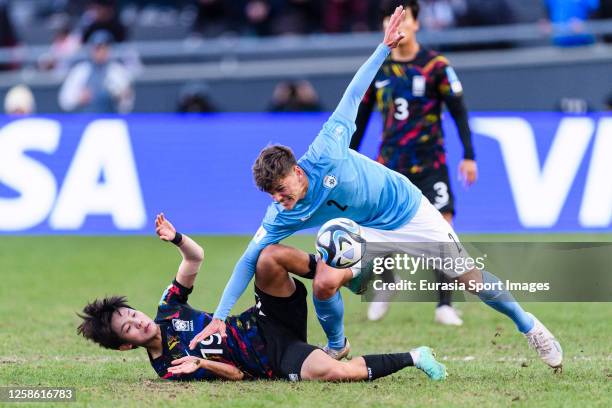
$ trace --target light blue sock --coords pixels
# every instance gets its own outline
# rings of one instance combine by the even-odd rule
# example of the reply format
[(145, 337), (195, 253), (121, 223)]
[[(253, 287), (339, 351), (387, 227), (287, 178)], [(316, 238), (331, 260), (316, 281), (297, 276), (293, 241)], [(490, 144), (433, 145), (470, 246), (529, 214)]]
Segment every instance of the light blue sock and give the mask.
[[(516, 301), (512, 295), (506, 290), (504, 285), (504, 289), (500, 290), (485, 290), (478, 293), (479, 298), (490, 307), (508, 316), (516, 325), (518, 330), (523, 333), (527, 333), (534, 325), (534, 321), (522, 308)], [(499, 278), (492, 274), (484, 270), (482, 271), (483, 281), (486, 284), (500, 282)]]
[(313, 294), (313, 301), (318, 319), (328, 339), (328, 347), (338, 350), (343, 349), (345, 340), (343, 321), (344, 307), (340, 291), (338, 291), (331, 298), (324, 300), (317, 299)]

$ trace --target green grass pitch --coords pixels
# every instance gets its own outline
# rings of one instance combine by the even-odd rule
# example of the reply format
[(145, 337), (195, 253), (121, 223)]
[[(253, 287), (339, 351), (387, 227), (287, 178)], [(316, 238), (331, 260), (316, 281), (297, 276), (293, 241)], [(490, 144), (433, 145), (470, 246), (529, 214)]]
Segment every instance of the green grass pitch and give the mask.
[[(535, 314), (556, 334), (565, 349), (564, 374), (556, 375), (539, 361), (509, 320), (477, 302), (458, 305), (464, 312), (465, 325), (459, 328), (445, 328), (433, 323), (433, 304), (395, 303), (386, 319), (379, 323), (368, 322), (365, 317), (367, 306), (356, 296), (344, 291), (346, 332), (353, 346), (353, 354), (405, 351), (420, 345), (431, 345), (447, 366), (450, 374), (446, 382), (434, 383), (418, 370), (409, 368), (389, 377), (370, 383), (291, 383), (282, 381), (233, 383), (223, 382), (182, 384), (165, 382), (156, 377), (143, 350), (117, 352), (104, 350), (76, 335), (77, 315), (86, 301), (105, 295), (126, 294), (133, 306), (153, 316), (162, 291), (174, 276), (181, 257), (174, 247), (153, 237), (2, 237), (0, 244), (0, 386), (55, 386), (76, 387), (77, 401), (66, 406), (147, 406), (196, 407), (349, 406), (353, 407), (546, 406), (612, 406), (612, 303), (544, 303), (523, 305)], [(235, 262), (249, 238), (201, 236), (195, 239), (205, 248), (206, 259), (190, 301), (191, 305), (204, 310), (214, 309)], [(612, 240), (609, 236), (498, 236), (485, 239)], [(322, 343), (324, 338), (310, 304), (309, 334), (311, 343)], [(312, 249), (313, 237), (299, 236), (289, 242), (305, 249)], [(237, 313), (252, 304), (252, 291), (248, 290), (233, 310)], [(477, 241), (486, 237), (467, 237)]]

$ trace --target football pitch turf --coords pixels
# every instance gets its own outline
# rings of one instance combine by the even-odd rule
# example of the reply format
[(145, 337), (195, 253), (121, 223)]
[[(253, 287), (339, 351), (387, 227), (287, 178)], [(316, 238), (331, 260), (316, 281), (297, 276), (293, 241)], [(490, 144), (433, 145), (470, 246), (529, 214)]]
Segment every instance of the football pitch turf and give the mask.
[[(154, 317), (160, 295), (173, 277), (181, 258), (176, 249), (152, 236), (122, 237), (5, 237), (0, 244), (0, 266), (2, 281), (0, 288), (0, 386), (28, 386), (75, 387), (77, 402), (52, 405), (115, 407), (121, 406), (222, 407), (322, 406), (351, 407), (551, 406), (612, 406), (612, 303), (534, 303), (523, 305), (541, 319), (560, 340), (565, 352), (564, 373), (555, 374), (539, 360), (509, 320), (481, 304), (472, 302), (457, 305), (464, 313), (465, 325), (459, 328), (442, 327), (433, 323), (433, 305), (429, 303), (394, 303), (386, 319), (379, 323), (368, 322), (365, 317), (367, 306), (360, 298), (344, 290), (346, 333), (353, 347), (353, 355), (409, 350), (420, 345), (431, 345), (448, 368), (449, 376), (445, 382), (431, 382), (418, 370), (410, 368), (371, 383), (291, 383), (283, 381), (172, 383), (159, 379), (149, 364), (144, 350), (117, 352), (103, 349), (75, 335), (79, 320), (76, 313), (92, 298), (115, 294), (127, 295), (132, 306)], [(205, 261), (189, 303), (199, 309), (210, 311), (214, 309), (235, 262), (249, 241), (247, 237), (200, 236), (195, 238), (205, 249)], [(468, 240), (612, 241), (612, 236), (547, 235), (543, 236), (468, 236)], [(315, 344), (323, 343), (324, 336), (309, 301), (309, 341)], [(306, 250), (312, 250), (314, 239), (309, 236), (299, 236), (287, 241)], [(248, 289), (232, 311), (239, 312), (253, 304), (252, 289)]]

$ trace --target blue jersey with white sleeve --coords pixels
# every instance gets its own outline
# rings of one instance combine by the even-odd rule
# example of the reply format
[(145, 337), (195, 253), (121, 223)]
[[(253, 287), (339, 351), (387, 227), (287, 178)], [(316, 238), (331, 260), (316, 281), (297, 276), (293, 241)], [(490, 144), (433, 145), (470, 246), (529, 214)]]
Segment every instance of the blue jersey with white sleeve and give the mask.
[(334, 218), (346, 217), (363, 226), (386, 230), (394, 230), (408, 223), (416, 213), (423, 194), (406, 177), (350, 149), (349, 144), (356, 127), (355, 120), (361, 99), (391, 49), (382, 43), (356, 74), (335, 111), (328, 120), (305, 154), (298, 160), (298, 164), (304, 171), (308, 179), (308, 189), (306, 195), (289, 211), (277, 203), (270, 204), (261, 226), (237, 264), (224, 292), (214, 317), (221, 319), (225, 318), (254, 275), (259, 254), (268, 245), (277, 243), (297, 231), (318, 226)]

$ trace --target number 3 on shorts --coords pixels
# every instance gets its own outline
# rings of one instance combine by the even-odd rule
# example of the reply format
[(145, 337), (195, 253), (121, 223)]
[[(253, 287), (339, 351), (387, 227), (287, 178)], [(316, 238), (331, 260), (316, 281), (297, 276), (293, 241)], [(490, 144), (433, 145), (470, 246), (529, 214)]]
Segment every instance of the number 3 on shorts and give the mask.
[(434, 199), (434, 207), (439, 210), (440, 209), (447, 205), (449, 201), (449, 197), (448, 188), (447, 184), (441, 181), (434, 183), (433, 188), (436, 192), (436, 196)]

